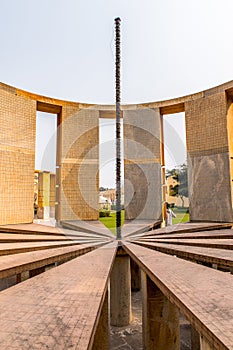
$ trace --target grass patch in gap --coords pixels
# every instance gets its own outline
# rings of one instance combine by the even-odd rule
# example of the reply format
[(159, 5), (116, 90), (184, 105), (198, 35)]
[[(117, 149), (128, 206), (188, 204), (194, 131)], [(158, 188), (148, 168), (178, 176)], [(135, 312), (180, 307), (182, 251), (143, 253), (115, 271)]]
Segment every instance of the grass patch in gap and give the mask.
[(173, 218), (172, 224), (176, 224), (184, 222), (189, 222), (190, 220), (190, 216), (188, 212), (187, 213), (188, 209), (180, 208), (182, 209), (176, 208), (172, 208), (172, 209), (176, 216), (176, 218)]
[[(99, 219), (108, 229), (112, 231), (115, 236), (116, 234), (116, 211), (111, 211), (110, 216), (108, 217), (100, 217)], [(122, 227), (124, 223), (124, 215), (125, 213), (123, 209), (121, 212), (121, 223)]]

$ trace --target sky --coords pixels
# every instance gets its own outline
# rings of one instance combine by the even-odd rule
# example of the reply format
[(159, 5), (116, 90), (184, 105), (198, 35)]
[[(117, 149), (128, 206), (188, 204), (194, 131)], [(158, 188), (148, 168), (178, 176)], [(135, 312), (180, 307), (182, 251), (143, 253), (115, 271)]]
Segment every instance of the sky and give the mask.
[[(233, 79), (233, 56), (232, 41), (233, 27), (232, 22), (233, 4), (231, 0), (125, 0), (0, 0), (0, 81), (25, 90), (48, 96), (80, 102), (111, 104), (115, 101), (114, 85), (114, 17), (121, 17), (122, 49), (122, 103), (134, 103), (158, 101), (190, 94), (218, 85)], [(174, 123), (173, 117), (170, 123)]]

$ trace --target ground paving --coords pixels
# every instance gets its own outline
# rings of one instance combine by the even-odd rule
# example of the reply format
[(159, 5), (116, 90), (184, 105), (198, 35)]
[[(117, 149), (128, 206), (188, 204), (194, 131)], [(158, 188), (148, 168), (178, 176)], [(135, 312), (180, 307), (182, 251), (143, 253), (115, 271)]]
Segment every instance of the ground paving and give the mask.
[(196, 239), (205, 238), (216, 239), (221, 238), (219, 239), (228, 238), (233, 238), (233, 230), (231, 229), (222, 229), (220, 230), (199, 231), (197, 232), (185, 232), (165, 234), (158, 235), (160, 234), (155, 234), (147, 235), (143, 237), (137, 239), (140, 240), (152, 240), (155, 238), (156, 240), (163, 239), (172, 239), (176, 238), (181, 239)]
[(100, 312), (103, 301), (103, 296), (107, 289), (109, 275), (116, 251), (116, 243), (111, 243), (46, 272), (5, 290), (0, 293), (0, 310), (1, 316), (0, 339), (0, 349), (52, 349), (56, 350), (65, 349), (87, 349), (94, 336), (93, 330), (97, 327), (98, 316)]
[[(184, 256), (179, 256), (185, 258), (185, 254), (198, 255), (201, 261), (201, 254), (200, 250), (208, 250), (207, 256), (210, 260), (215, 258), (226, 262), (227, 266), (232, 263), (232, 255), (230, 250), (227, 250), (233, 246), (232, 241), (227, 238), (232, 237), (231, 229), (226, 229), (232, 226), (228, 223), (224, 224), (216, 223), (190, 223), (175, 225), (171, 227), (153, 230), (149, 232), (142, 232), (152, 228), (153, 222), (147, 223), (141, 222), (134, 226), (130, 223), (128, 227), (123, 228), (123, 235), (125, 235), (125, 239), (129, 239), (138, 243), (143, 244), (157, 245), (157, 247), (166, 247), (167, 251), (171, 250), (183, 252)], [(73, 230), (57, 227), (41, 225), (34, 223), (33, 224), (17, 225), (8, 225), (0, 228), (0, 232), (5, 232), (0, 234), (0, 242), (1, 242), (1, 236), (11, 236), (10, 240), (23, 239), (20, 243), (0, 243), (0, 250), (0, 254), (13, 254), (20, 253), (14, 256), (23, 255), (19, 252), (28, 252), (28, 257), (30, 254), (33, 261), (33, 254), (44, 252), (49, 249), (51, 254), (57, 249), (64, 250), (75, 250), (79, 247), (76, 243), (99, 244), (104, 244), (115, 239), (112, 234), (104, 230), (104, 234), (101, 233), (102, 229), (99, 224), (93, 225), (89, 231), (89, 224), (82, 227), (80, 232), (80, 227)], [(123, 329), (117, 330), (112, 328), (111, 333), (112, 342), (111, 349), (134, 349), (140, 350), (141, 334), (141, 319), (139, 314), (134, 319), (133, 324)], [(41, 344), (48, 344), (49, 348), (60, 349), (66, 349), (67, 343), (66, 331), (63, 337), (60, 333), (56, 331), (56, 325), (54, 325), (53, 341), (49, 334), (43, 335), (42, 328), (46, 323), (44, 319), (40, 317), (40, 322), (37, 322), (37, 330), (32, 331), (36, 346), (31, 348), (40, 348)], [(7, 333), (5, 326), (3, 326), (2, 335), (3, 343), (9, 347), (14, 349), (13, 344), (18, 346), (20, 337), (16, 337), (14, 331)], [(182, 328), (182, 334), (186, 334), (181, 342), (181, 350), (189, 350), (189, 339), (188, 334), (190, 331), (190, 327), (187, 321), (183, 321)], [(216, 304), (218, 311), (216, 314), (216, 320), (213, 325), (221, 328), (221, 324), (223, 316), (221, 312), (225, 309), (222, 303)], [(15, 308), (15, 317), (23, 317), (24, 310), (14, 304)], [(33, 326), (29, 326), (25, 318), (20, 324), (24, 330), (27, 325), (31, 331)], [(177, 240), (184, 242), (193, 243), (190, 246), (186, 246), (174, 244)], [(32, 277), (28, 285), (30, 289), (37, 288), (33, 281), (36, 277)], [(138, 302), (138, 297), (136, 296), (137, 302), (133, 301), (133, 307), (135, 315), (137, 315)], [(228, 291), (230, 287), (227, 282), (226, 289), (224, 285), (224, 297), (228, 300)], [(62, 283), (64, 293), (69, 292), (69, 283), (65, 284)], [(199, 245), (200, 241), (210, 247), (216, 247), (214, 248), (203, 248)], [(206, 280), (210, 277), (212, 284), (215, 278), (206, 273)], [(95, 264), (100, 258), (93, 258), (90, 264)], [(92, 319), (92, 310), (84, 314)], [(12, 288), (9, 288), (11, 297), (8, 301), (13, 300), (13, 295)], [(1, 293), (0, 296), (0, 308), (2, 304), (2, 311), (7, 311), (3, 307), (4, 303), (1, 304)], [(4, 266), (4, 259), (8, 257), (4, 256), (0, 259), (0, 267), (1, 265), (1, 259)], [(184, 285), (181, 276), (178, 275), (180, 284)], [(42, 272), (41, 276), (43, 284), (46, 281), (42, 277), (46, 275)], [(84, 302), (80, 294), (78, 303)], [(14, 315), (11, 307), (9, 307), (10, 315)], [(182, 264), (182, 260), (177, 258), (178, 264)], [(69, 310), (67, 317), (74, 314)], [(55, 346), (54, 339), (60, 338)], [(161, 240), (165, 243), (156, 243), (155, 239), (159, 241)], [(220, 246), (226, 248), (226, 250), (216, 248)], [(80, 269), (84, 269), (79, 259)], [(167, 286), (173, 282), (167, 280)], [(32, 294), (27, 294), (28, 298), (32, 298)], [(0, 342), (0, 349), (5, 349)], [(46, 239), (51, 239), (52, 241), (46, 243)], [(18, 299), (18, 292), (16, 292), (16, 302)], [(47, 301), (47, 295), (44, 299), (45, 305)], [(203, 303), (203, 300), (200, 300), (200, 308)], [(18, 320), (15, 319), (16, 325), (19, 325)], [(78, 314), (76, 314), (76, 320), (79, 320)], [(138, 247), (145, 250), (150, 251), (149, 249)], [(81, 279), (85, 280), (85, 273)], [(57, 284), (61, 280), (59, 275)], [(9, 346), (5, 342), (7, 337)], [(194, 241), (198, 246), (193, 246)], [(208, 324), (208, 319), (203, 321)], [(118, 339), (118, 344), (113, 342)], [(212, 301), (215, 296), (211, 295)], [(91, 337), (90, 332), (89, 335), (85, 338)], [(192, 237), (191, 242), (189, 242), (191, 235)], [(189, 307), (192, 309), (192, 302)], [(199, 253), (194, 251), (199, 249)], [(53, 271), (58, 271), (56, 267)], [(40, 241), (35, 242), (36, 238)], [(67, 281), (67, 275), (64, 280)], [(97, 249), (99, 252), (102, 248)], [(162, 254), (163, 258), (166, 255)], [(18, 288), (19, 285), (13, 288)], [(85, 293), (89, 292), (87, 289)], [(24, 303), (26, 305), (26, 298)], [(25, 334), (30, 331), (27, 330)], [(230, 337), (232, 336), (230, 331)]]
[(202, 222), (188, 222), (184, 223), (181, 223), (165, 227), (151, 231), (147, 233), (144, 233), (144, 237), (152, 234), (165, 234), (176, 233), (193, 232), (197, 232), (209, 230), (213, 230), (218, 229), (218, 230), (223, 229), (230, 228), (232, 227), (232, 223)]
[(217, 249), (218, 248), (200, 247), (189, 246), (181, 245), (183, 246), (173, 244), (165, 243), (167, 244), (162, 243), (135, 241), (134, 243), (165, 253), (173, 255), (185, 259), (187, 259), (198, 262), (203, 262), (233, 268), (233, 250)]
[(206, 247), (222, 249), (231, 250), (233, 249), (233, 240), (225, 238), (226, 239), (205, 239), (207, 238), (201, 239), (183, 239), (185, 240), (179, 239), (168, 239), (170, 240), (158, 239), (154, 238), (153, 241), (154, 242), (162, 243), (167, 244), (167, 243), (172, 244), (180, 245), (193, 246)]
[(126, 220), (122, 228), (122, 237), (126, 238), (132, 235), (138, 234), (142, 234), (151, 230), (156, 227), (160, 227), (161, 221), (157, 220), (158, 221), (152, 220)]

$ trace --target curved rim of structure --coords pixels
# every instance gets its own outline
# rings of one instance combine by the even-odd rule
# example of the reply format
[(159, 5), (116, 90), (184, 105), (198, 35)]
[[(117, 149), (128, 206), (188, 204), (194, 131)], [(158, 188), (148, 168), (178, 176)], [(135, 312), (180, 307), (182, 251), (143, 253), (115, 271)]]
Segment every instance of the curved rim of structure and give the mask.
[[(99, 110), (101, 113), (100, 118), (115, 118), (115, 105), (101, 104), (92, 104), (59, 99), (30, 92), (8, 85), (4, 83), (0, 83), (0, 88), (14, 94), (14, 95), (21, 96), (37, 101), (37, 110), (40, 111), (47, 112), (49, 108), (49, 110), (53, 109), (55, 113), (59, 113), (62, 107), (67, 105), (71, 106), (72, 105), (81, 109), (91, 108), (92, 109)], [(233, 80), (230, 81), (211, 88), (196, 93), (161, 101), (150, 102), (131, 104), (123, 104), (121, 107), (122, 111), (127, 110), (139, 109), (144, 108), (159, 108), (162, 115), (163, 114), (169, 114), (183, 112), (185, 111), (185, 103), (208, 96), (224, 92), (233, 97)]]

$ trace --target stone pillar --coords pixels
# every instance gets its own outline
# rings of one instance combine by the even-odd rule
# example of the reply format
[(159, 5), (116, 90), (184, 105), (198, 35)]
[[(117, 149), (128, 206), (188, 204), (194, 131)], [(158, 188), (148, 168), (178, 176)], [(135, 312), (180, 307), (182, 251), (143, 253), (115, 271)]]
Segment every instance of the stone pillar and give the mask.
[(217, 270), (218, 269), (218, 265), (214, 263), (212, 264), (212, 268)]
[(120, 327), (128, 325), (131, 321), (132, 316), (131, 307), (131, 287), (130, 264), (130, 258), (121, 247), (118, 251), (113, 267), (110, 280), (110, 319), (111, 325)]
[(38, 205), (37, 218), (40, 219), (49, 219), (50, 215), (50, 209), (49, 211), (50, 203), (50, 173), (48, 172), (40, 172), (38, 175)]
[(55, 210), (56, 194), (56, 175), (52, 173), (50, 175), (50, 204), (49, 202), (50, 210), (50, 216), (51, 218), (55, 218)]
[(143, 345), (143, 349), (148, 350), (156, 349), (157, 350), (162, 350), (166, 349), (173, 350), (180, 350), (179, 322), (179, 314), (178, 310), (163, 294), (160, 290), (143, 271), (142, 274), (142, 311)]
[(194, 350), (200, 350), (200, 336), (199, 334), (191, 324), (191, 349)]
[(21, 281), (19, 282), (22, 282), (28, 279), (29, 279), (29, 271), (25, 271), (21, 273)]
[(141, 271), (138, 265), (130, 258), (131, 276), (131, 290), (134, 292), (139, 291), (141, 288)]
[(200, 338), (200, 350), (213, 350), (213, 348), (202, 335)]
[(101, 312), (100, 318), (98, 324), (94, 339), (92, 350), (109, 350), (109, 337), (110, 331), (109, 333), (110, 328), (109, 323), (109, 309), (108, 304), (109, 306), (108, 296), (108, 292), (107, 290), (105, 297)]
[(28, 279), (29, 279), (29, 275), (30, 275), (29, 271), (23, 271), (25, 272), (18, 273), (16, 276), (16, 283), (19, 283), (24, 281)]

